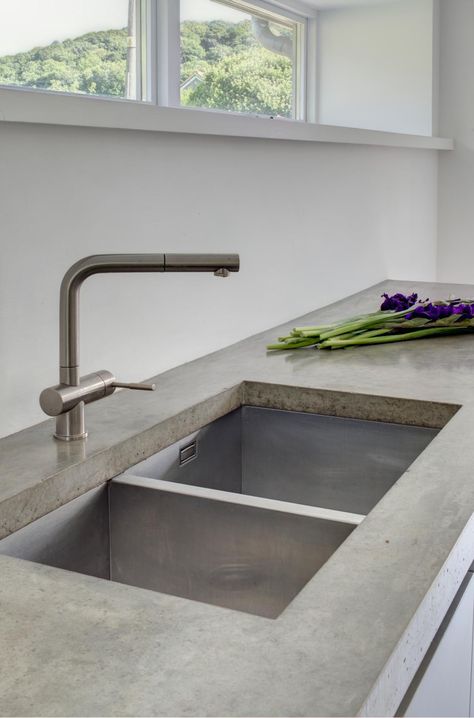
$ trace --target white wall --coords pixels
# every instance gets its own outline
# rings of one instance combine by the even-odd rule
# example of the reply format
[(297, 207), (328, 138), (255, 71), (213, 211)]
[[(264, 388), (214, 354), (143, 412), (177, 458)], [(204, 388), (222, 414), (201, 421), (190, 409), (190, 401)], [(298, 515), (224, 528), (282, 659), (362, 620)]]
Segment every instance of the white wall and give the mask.
[(455, 138), (455, 150), (445, 154), (440, 152), (439, 179), (439, 230), (438, 275), (441, 281), (474, 283), (474, 64), (474, 0), (442, 0), (440, 20), (441, 33), (440, 54), (440, 132)]
[(382, 4), (324, 10), (319, 13), (319, 79), (320, 95), (319, 119), (321, 123), (427, 135), (432, 134), (433, 60), (433, 34), (434, 12), (433, 0), (393, 0)]
[(242, 272), (225, 281), (206, 275), (122, 275), (90, 278), (83, 289), (82, 373), (107, 368), (124, 380), (140, 380), (390, 277), (431, 280), (435, 273), (436, 195), (437, 154), (433, 151), (238, 139), (25, 125), (0, 124), (0, 435), (5, 435), (44, 419), (36, 401), (41, 389), (57, 381), (58, 286), (66, 268), (84, 254), (112, 251), (232, 251), (241, 253)]

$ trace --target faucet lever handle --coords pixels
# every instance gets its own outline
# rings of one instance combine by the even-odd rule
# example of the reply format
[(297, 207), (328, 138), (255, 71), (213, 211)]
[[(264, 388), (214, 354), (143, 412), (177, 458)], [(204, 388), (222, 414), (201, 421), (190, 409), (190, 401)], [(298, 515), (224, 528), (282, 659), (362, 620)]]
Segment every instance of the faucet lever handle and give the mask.
[(156, 391), (156, 384), (134, 383), (126, 383), (114, 381), (111, 386), (115, 389), (116, 388), (121, 388), (134, 390), (145, 391)]

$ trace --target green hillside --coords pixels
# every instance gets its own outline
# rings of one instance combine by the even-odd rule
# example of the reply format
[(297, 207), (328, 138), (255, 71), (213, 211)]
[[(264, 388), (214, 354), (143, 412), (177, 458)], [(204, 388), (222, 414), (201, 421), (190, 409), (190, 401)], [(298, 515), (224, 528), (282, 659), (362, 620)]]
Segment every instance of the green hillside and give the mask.
[[(250, 22), (230, 23), (222, 21), (200, 22), (187, 21), (181, 25), (181, 82), (194, 78), (194, 86), (182, 92), (182, 104), (196, 106), (238, 111), (289, 116), (291, 112), (292, 84), (292, 70), (290, 60), (267, 51), (258, 44), (253, 34)], [(77, 38), (54, 43), (48, 46), (10, 56), (0, 57), (0, 84), (13, 85), (60, 91), (123, 97), (125, 93), (127, 29), (89, 33)]]
[(196, 75), (203, 81), (190, 91), (182, 92), (182, 104), (193, 106), (272, 115), (291, 116), (292, 108), (292, 66), (289, 59), (272, 53), (265, 49), (256, 41), (249, 21), (230, 23), (222, 21), (213, 21), (206, 23), (187, 21), (181, 25), (181, 83)]
[(30, 51), (0, 58), (0, 84), (8, 84), (60, 91), (119, 96), (123, 96), (125, 91), (126, 63), (126, 43), (127, 31), (123, 29), (89, 33), (77, 38), (54, 43), (46, 47), (34, 49)]

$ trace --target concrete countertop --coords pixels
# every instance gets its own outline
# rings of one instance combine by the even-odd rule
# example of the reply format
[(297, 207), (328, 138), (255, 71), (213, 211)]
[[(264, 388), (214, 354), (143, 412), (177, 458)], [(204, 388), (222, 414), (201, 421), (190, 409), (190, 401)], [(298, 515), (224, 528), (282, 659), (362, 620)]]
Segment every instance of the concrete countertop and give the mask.
[(436, 438), (276, 621), (0, 556), (0, 645), (5, 646), (0, 679), (0, 715), (313, 716), (393, 715), (474, 557), (474, 484), (472, 480), (474, 412), (473, 338), (467, 335), (334, 352), (301, 351), (266, 355), (265, 344), (296, 324), (321, 323), (375, 308), (383, 291), (415, 290), (434, 299), (452, 295), (474, 297), (474, 287), (388, 281), (314, 313), (158, 376), (158, 392), (149, 395), (119, 394), (86, 408), (90, 439), (83, 445), (53, 443), (50, 420), (0, 441), (0, 537), (8, 535), (243, 403), (444, 428)]

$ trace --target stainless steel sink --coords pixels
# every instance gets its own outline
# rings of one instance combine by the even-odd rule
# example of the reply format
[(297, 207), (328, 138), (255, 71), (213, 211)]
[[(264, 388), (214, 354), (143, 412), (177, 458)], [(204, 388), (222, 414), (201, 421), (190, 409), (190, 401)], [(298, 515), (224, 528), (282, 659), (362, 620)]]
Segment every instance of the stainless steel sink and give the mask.
[(0, 541), (0, 553), (65, 569), (272, 618), (278, 616), (436, 434), (435, 430), (244, 407), (174, 444), (100, 488), (94, 490)]
[(130, 469), (128, 474), (191, 485), (366, 515), (400, 477), (437, 434), (437, 430), (404, 425), (284, 411), (246, 406), (225, 416)]

